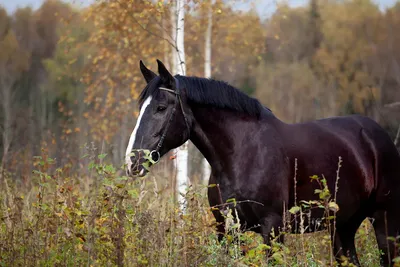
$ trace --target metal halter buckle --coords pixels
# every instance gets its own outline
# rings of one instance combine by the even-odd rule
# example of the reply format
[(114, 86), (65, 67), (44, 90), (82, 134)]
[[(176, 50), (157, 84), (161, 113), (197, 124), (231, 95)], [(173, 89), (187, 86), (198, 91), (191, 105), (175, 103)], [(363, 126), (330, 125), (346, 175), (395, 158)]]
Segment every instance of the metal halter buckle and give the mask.
[[(159, 162), (160, 158), (160, 153), (158, 151), (154, 150), (153, 149), (150, 153), (150, 155), (149, 155), (152, 160), (153, 160), (153, 164), (155, 164)], [(156, 158), (155, 160), (154, 156), (155, 154)]]

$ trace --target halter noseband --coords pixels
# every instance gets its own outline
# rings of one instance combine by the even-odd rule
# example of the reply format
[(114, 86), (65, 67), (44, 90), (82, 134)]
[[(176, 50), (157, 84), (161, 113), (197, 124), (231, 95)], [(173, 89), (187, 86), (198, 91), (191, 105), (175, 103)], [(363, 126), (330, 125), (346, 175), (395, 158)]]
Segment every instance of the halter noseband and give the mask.
[[(159, 89), (173, 94), (176, 96), (174, 104), (174, 107), (167, 122), (167, 124), (159, 141), (155, 150), (150, 151), (150, 157), (153, 161), (153, 164), (157, 163), (160, 159), (160, 155), (159, 151), (161, 148), (172, 120), (176, 111), (176, 103), (178, 100), (185, 122), (189, 134), (190, 136), (190, 129), (188, 120), (185, 112), (183, 106), (181, 98), (180, 91), (179, 83), (178, 79), (175, 78), (176, 90), (171, 89), (162, 87), (159, 87)], [(154, 159), (153, 155), (157, 157)]]

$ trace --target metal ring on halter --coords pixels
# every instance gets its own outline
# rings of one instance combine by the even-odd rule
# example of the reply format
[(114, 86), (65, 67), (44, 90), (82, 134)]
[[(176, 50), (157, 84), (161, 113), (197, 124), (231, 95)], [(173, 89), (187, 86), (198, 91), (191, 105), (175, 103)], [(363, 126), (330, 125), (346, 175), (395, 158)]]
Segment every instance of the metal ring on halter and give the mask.
[[(160, 158), (160, 153), (158, 151), (154, 150), (153, 149), (150, 153), (150, 155), (151, 159), (155, 162), (152, 164), (155, 164), (159, 162)], [(155, 161), (153, 155), (155, 154), (157, 157), (157, 158)]]

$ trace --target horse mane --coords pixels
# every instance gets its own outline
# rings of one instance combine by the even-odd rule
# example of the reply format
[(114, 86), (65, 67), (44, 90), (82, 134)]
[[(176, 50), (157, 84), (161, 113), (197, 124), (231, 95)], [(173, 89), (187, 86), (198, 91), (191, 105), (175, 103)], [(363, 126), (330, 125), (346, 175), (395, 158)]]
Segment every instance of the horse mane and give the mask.
[[(195, 77), (193, 76), (184, 76), (176, 75), (175, 78), (178, 79), (180, 88), (185, 88), (188, 100), (196, 104), (207, 105), (223, 109), (227, 109), (235, 111), (259, 118), (262, 113), (269, 109), (265, 108), (258, 100), (249, 96), (226, 82), (212, 79)], [(149, 95), (156, 97), (160, 91), (158, 88), (160, 81), (160, 77), (155, 77), (146, 87), (141, 94), (139, 98), (140, 106)]]

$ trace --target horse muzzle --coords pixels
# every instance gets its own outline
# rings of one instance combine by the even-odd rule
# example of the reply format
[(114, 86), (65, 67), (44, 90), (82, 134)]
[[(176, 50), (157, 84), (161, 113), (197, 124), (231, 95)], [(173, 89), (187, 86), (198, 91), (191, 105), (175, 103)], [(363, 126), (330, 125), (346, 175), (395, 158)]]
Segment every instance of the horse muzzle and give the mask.
[(144, 166), (140, 164), (131, 164), (131, 166), (127, 171), (128, 176), (133, 176), (144, 177), (148, 172)]
[(151, 166), (155, 164), (160, 160), (160, 156), (159, 152), (153, 150), (153, 151), (148, 150), (144, 149), (140, 149), (132, 151), (132, 153), (127, 156), (127, 169), (127, 175), (129, 176), (133, 176), (144, 177), (148, 173)]

